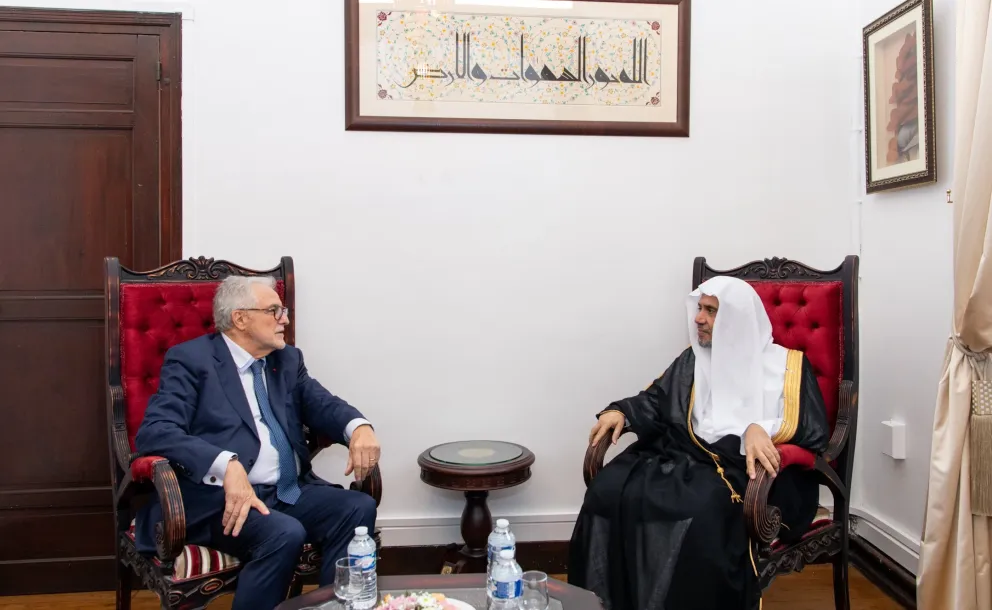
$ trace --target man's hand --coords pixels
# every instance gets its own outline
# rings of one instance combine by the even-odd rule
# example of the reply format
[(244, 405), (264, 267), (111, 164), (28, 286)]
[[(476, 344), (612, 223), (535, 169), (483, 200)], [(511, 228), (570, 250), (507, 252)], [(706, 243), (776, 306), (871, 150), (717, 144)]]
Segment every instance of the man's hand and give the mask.
[(380, 456), (380, 446), (371, 426), (366, 424), (356, 428), (349, 442), (349, 457), (344, 475), (349, 475), (354, 472), (356, 481), (363, 481), (368, 474), (379, 460)]
[(247, 518), (251, 508), (255, 508), (264, 515), (269, 515), (269, 510), (265, 505), (255, 494), (254, 490), (249, 482), (247, 473), (239, 461), (231, 460), (226, 469), (223, 486), (225, 493), (225, 509), (222, 521), (225, 535), (238, 536)]
[(612, 437), (612, 443), (616, 444), (623, 431), (625, 420), (624, 415), (618, 411), (608, 411), (599, 416), (597, 422), (591, 430), (589, 437), (591, 446), (597, 445), (601, 439), (613, 430)]
[(744, 432), (744, 441), (748, 476), (753, 480), (756, 476), (755, 460), (759, 461), (773, 479), (776, 475), (780, 464), (780, 455), (764, 428), (756, 424), (751, 424)]

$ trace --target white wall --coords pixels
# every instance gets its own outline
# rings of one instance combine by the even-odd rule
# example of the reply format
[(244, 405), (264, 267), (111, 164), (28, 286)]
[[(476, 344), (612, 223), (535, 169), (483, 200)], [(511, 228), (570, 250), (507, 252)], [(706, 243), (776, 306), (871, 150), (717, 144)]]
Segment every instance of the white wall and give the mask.
[[(907, 549), (885, 548), (894, 557), (906, 558), (907, 568), (916, 572), (912, 554), (918, 554), (923, 528), (934, 408), (946, 341), (950, 332), (952, 300), (952, 207), (947, 205), (945, 191), (951, 188), (953, 165), (954, 72), (956, 0), (933, 0), (938, 184), (931, 186), (865, 196), (861, 209), (862, 239), (860, 407), (856, 462), (855, 511), (865, 520), (865, 534), (877, 538), (876, 527)], [(881, 422), (890, 419), (906, 423), (907, 459), (897, 461), (882, 453), (888, 437)], [(860, 27), (866, 25), (898, 4), (887, 0), (859, 0)], [(863, 179), (863, 149), (857, 159)]]
[[(706, 255), (715, 266), (731, 266), (768, 255), (788, 256), (819, 267), (833, 267), (865, 237), (887, 235), (896, 244), (864, 246), (862, 301), (862, 421), (860, 449), (865, 468), (876, 474), (899, 469), (871, 453), (873, 425), (894, 413), (918, 419), (931, 404), (941, 345), (943, 306), (939, 300), (920, 302), (919, 278), (939, 292), (950, 282), (911, 269), (942, 271), (946, 229), (938, 189), (866, 199), (858, 219), (860, 29), (870, 11), (861, 0), (837, 0), (825, 8), (787, 0), (694, 2), (692, 16), (691, 138), (675, 139), (344, 132), (343, 5), (337, 0), (144, 2), (140, 0), (54, 0), (48, 6), (184, 11), (183, 51), (184, 253), (230, 259), (251, 266), (270, 266), (286, 253), (296, 258), (299, 339), (312, 373), (374, 420), (383, 445), (384, 501), (379, 513), (388, 544), (454, 542), (463, 498), (420, 483), (415, 457), (434, 442), (483, 437), (521, 442), (538, 455), (531, 482), (490, 497), (494, 514), (513, 516), (523, 539), (567, 538), (582, 497), (581, 462), (593, 414), (613, 399), (634, 394), (655, 378), (687, 343), (683, 306), (693, 256)], [(919, 503), (886, 497), (872, 476), (861, 491), (865, 507), (908, 528), (918, 527)], [(341, 480), (341, 453), (317, 467), (322, 474)], [(926, 426), (913, 422), (910, 438), (928, 445)], [(901, 484), (919, 498), (921, 481)]]
[(564, 537), (582, 498), (581, 462), (593, 414), (613, 399), (635, 393), (656, 377), (687, 342), (683, 309), (693, 256), (703, 254), (726, 266), (768, 255), (787, 255), (821, 266), (834, 266), (850, 249), (849, 133), (851, 109), (847, 13), (827, 12), (811, 24), (805, 9), (793, 2), (694, 3), (691, 139), (652, 139), (343, 132), (343, 10), (335, 3), (302, 0), (278, 11), (251, 10), (252, 3), (213, 0), (196, 4), (195, 175), (184, 249), (264, 266), (287, 252), (297, 259), (300, 339), (312, 372), (374, 420), (384, 447), (382, 521), (458, 517), (464, 498), (420, 483), (415, 457), (433, 443), (481, 436), (521, 442), (538, 455), (531, 482), (491, 497), (493, 513), (514, 516), (552, 515), (558, 527), (532, 527), (534, 537)]

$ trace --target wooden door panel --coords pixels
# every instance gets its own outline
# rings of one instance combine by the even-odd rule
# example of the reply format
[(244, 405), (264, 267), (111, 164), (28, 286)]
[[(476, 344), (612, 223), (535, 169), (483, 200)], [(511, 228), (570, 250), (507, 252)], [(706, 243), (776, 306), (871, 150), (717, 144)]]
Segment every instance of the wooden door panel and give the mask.
[(19, 367), (0, 367), (0, 387), (9, 388), (5, 394), (5, 425), (0, 426), (0, 463), (4, 464), (2, 490), (32, 490), (103, 486), (109, 494), (108, 445), (104, 387), (101, 383), (103, 324), (99, 321), (33, 321), (28, 323), (8, 320), (0, 323), (0, 353), (17, 355), (17, 360), (33, 370), (29, 380), (23, 380), (24, 370)]
[[(5, 541), (0, 547), (0, 561), (44, 560), (51, 557), (92, 557), (113, 555), (113, 514), (108, 515), (105, 507), (90, 509), (73, 507), (65, 509), (38, 508), (32, 511), (5, 511), (6, 516), (0, 516), (0, 534)], [(37, 544), (37, 534), (39, 530), (47, 532), (44, 545)], [(94, 534), (86, 536), (79, 536), (79, 528)]]
[(103, 257), (109, 252), (119, 252), (123, 258), (131, 258), (132, 176), (132, 133), (128, 130), (0, 128), (0, 181), (6, 214), (0, 230), (0, 261), (36, 261), (41, 264), (0, 265), (0, 286), (3, 291), (89, 290), (101, 295)]
[(87, 109), (130, 111), (133, 105), (134, 90), (133, 83), (133, 62), (125, 60), (9, 56), (0, 58), (0, 109), (46, 110), (53, 107)]
[(116, 570), (114, 563), (115, 544), (106, 399), (103, 257), (116, 255), (128, 268), (154, 268), (181, 257), (179, 234), (179, 16), (0, 8), (0, 262), (0, 350), (13, 365), (0, 368), (0, 464), (0, 586), (5, 594), (113, 589)]
[(127, 60), (134, 57), (137, 40), (136, 34), (90, 33), (74, 32), (28, 31), (11, 29), (4, 32), (0, 39), (0, 54), (10, 56), (56, 56), (77, 58), (92, 57), (117, 58)]
[(162, 163), (159, 157), (160, 141), (158, 135), (160, 111), (158, 104), (158, 93), (156, 67), (159, 54), (159, 41), (157, 36), (138, 36), (135, 55), (135, 123), (132, 131), (134, 168), (132, 184), (134, 203), (134, 214), (132, 229), (134, 236), (142, 240), (131, 249), (126, 264), (123, 257), (119, 257), (124, 265), (134, 269), (152, 269), (166, 262), (160, 259), (160, 246), (163, 241), (162, 212), (158, 204), (160, 193), (159, 185)]

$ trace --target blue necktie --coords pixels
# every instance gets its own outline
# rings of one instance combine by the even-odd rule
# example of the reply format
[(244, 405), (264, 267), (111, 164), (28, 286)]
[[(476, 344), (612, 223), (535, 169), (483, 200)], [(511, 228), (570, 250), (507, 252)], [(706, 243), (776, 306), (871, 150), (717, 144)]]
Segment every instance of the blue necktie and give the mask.
[(302, 494), (298, 484), (298, 478), (294, 452), (285, 432), (281, 427), (271, 408), (267, 391), (263, 381), (264, 360), (256, 360), (251, 366), (254, 391), (260, 410), (263, 422), (270, 429), (270, 438), (278, 454), (280, 472), (277, 484), (277, 498), (287, 504), (295, 504)]

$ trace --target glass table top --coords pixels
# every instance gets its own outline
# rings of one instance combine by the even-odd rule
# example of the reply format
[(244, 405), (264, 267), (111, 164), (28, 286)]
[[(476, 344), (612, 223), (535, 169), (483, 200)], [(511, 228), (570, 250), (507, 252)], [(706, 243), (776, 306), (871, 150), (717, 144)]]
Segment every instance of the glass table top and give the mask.
[[(486, 610), (486, 597), (484, 589), (476, 588), (451, 588), (433, 591), (443, 594), (450, 599), (462, 602), (475, 610)], [(319, 605), (308, 606), (303, 610), (335, 610), (344, 609), (345, 605), (339, 600), (334, 599)], [(549, 601), (548, 610), (563, 610), (563, 605), (560, 600), (551, 597)], [(403, 595), (407, 591), (380, 591), (380, 598), (386, 594)]]
[(505, 442), (480, 440), (482, 441), (458, 441), (437, 446), (430, 451), (430, 457), (435, 460), (455, 465), (483, 465), (503, 463), (520, 457), (524, 452), (519, 446)]

